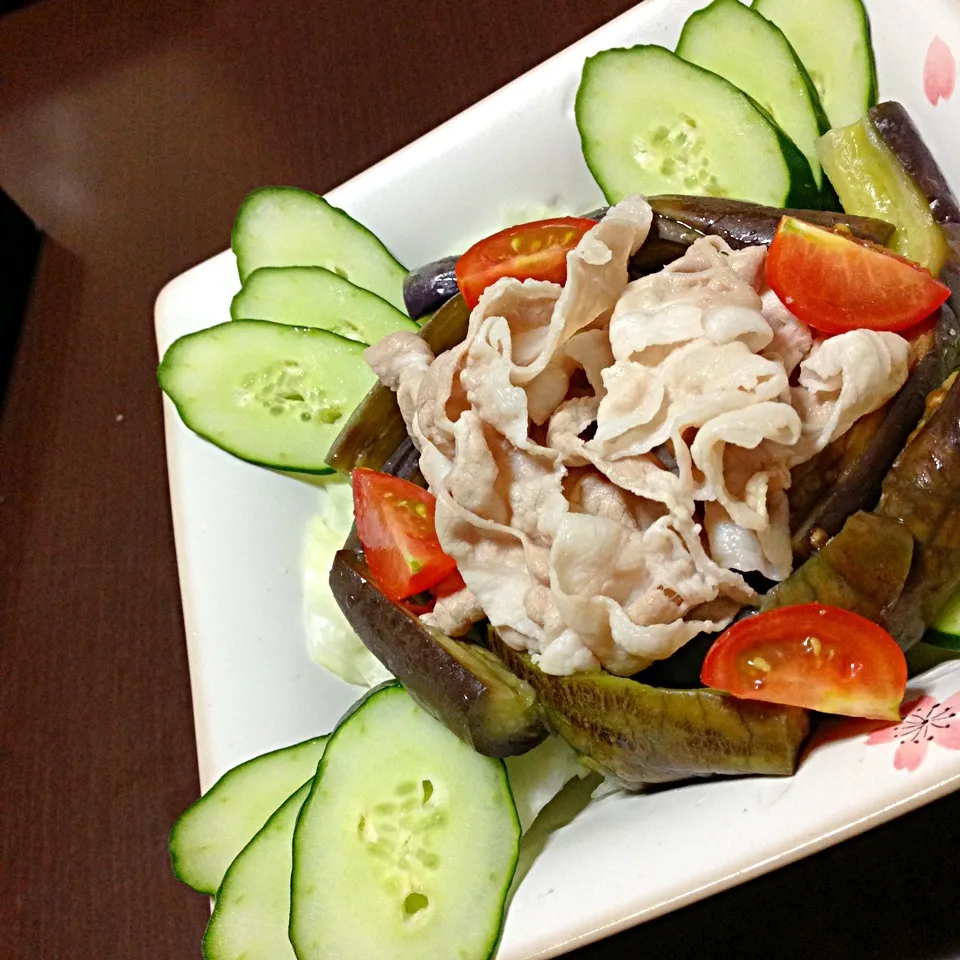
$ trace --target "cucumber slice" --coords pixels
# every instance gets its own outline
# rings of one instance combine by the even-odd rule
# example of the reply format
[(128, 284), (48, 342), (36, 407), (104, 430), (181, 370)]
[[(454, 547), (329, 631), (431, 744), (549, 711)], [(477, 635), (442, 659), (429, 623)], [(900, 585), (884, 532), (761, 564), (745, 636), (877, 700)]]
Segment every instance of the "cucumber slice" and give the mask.
[(419, 326), (382, 298), (321, 267), (264, 267), (253, 270), (230, 305), (232, 319), (257, 319), (298, 326), (319, 328), (370, 345), (387, 334), (400, 330), (419, 331)]
[(729, 197), (780, 207), (814, 207), (820, 200), (808, 161), (796, 146), (749, 97), (723, 78), (686, 62), (663, 47), (642, 45), (630, 48), (608, 50), (589, 57), (584, 66), (575, 108), (585, 161), (611, 204), (630, 194), (687, 194)]
[(253, 463), (284, 470), (316, 474), (333, 472), (323, 459), (348, 417), (377, 379), (361, 358), (365, 346), (323, 330), (289, 326), (257, 320), (232, 321), (181, 337), (169, 347), (158, 369), (159, 385), (175, 404), (184, 423), (193, 431), (233, 455)]
[(267, 266), (321, 266), (382, 297), (400, 310), (404, 309), (402, 287), (406, 271), (374, 234), (343, 211), (316, 194), (295, 187), (264, 187), (251, 192), (240, 206), (232, 231), (231, 246), (236, 256), (240, 278), (244, 282), (255, 269)]
[(877, 102), (876, 66), (870, 36), (869, 20), (863, 3), (858, 0), (754, 0), (752, 7), (782, 30), (806, 68), (818, 93), (831, 126), (843, 126), (854, 122)]
[(178, 879), (199, 892), (212, 895), (216, 893), (231, 863), (284, 800), (313, 777), (328, 740), (326, 735), (256, 757), (230, 770), (205, 794), (182, 814), (171, 831), (169, 847), (173, 870)]
[(502, 761), (480, 756), (414, 703), (401, 686), (392, 684), (373, 690), (335, 731), (298, 821), (294, 837), (290, 937), (299, 960), (485, 960), (493, 954), (498, 940), (505, 900), (517, 862), (520, 827)]
[(938, 645), (954, 649), (960, 649), (960, 590), (952, 595), (931, 626), (933, 633), (930, 638)]
[(708, 7), (691, 15), (684, 25), (676, 52), (682, 59), (718, 74), (754, 99), (798, 146), (808, 160), (816, 185), (821, 186), (822, 173), (816, 150), (816, 139), (829, 129), (829, 123), (811, 79), (782, 31), (770, 21), (737, 0), (715, 0)]
[(203, 960), (297, 960), (288, 935), (290, 912), (290, 883), (293, 856), (292, 843), (297, 818), (312, 784), (307, 782), (281, 805), (237, 856), (228, 869), (218, 891), (215, 906), (203, 938)]
[(924, 266), (937, 276), (948, 253), (944, 234), (933, 218), (929, 202), (884, 140), (868, 115), (847, 126), (832, 130), (818, 141), (818, 152), (824, 169), (848, 213), (876, 217), (896, 225), (888, 244), (894, 251)]

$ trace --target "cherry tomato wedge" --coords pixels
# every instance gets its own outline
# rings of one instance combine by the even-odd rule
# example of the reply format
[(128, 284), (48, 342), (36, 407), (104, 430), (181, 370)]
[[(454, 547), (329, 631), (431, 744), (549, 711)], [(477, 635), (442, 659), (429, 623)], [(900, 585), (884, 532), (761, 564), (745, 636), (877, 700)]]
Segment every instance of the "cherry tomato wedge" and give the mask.
[(430, 595), (430, 602), (419, 602), (415, 599), (407, 600), (402, 602), (402, 606), (413, 615), (418, 617), (433, 611), (436, 600), (437, 599)]
[(454, 594), (465, 588), (465, 582), (457, 569), (455, 569), (442, 580), (430, 588), (430, 592), (437, 598), (442, 598)]
[(567, 271), (566, 254), (574, 248), (585, 233), (596, 225), (596, 221), (582, 218), (563, 217), (537, 221), (510, 227), (476, 243), (459, 258), (455, 269), (458, 285), (469, 307), (473, 308), (486, 288), (502, 277), (544, 280), (564, 284)]
[(766, 274), (769, 285), (790, 311), (807, 325), (825, 333), (834, 334), (857, 328), (893, 331), (903, 330), (925, 319), (949, 297), (951, 291), (924, 268), (879, 246), (787, 216), (782, 218), (775, 233), (766, 262)]
[(731, 626), (716, 640), (708, 652), (701, 671), (701, 682), (741, 698), (798, 706), (825, 712), (860, 717), (897, 720), (907, 680), (907, 667), (904, 654), (889, 633), (869, 619), (842, 609), (814, 603), (782, 608), (748, 617)]
[(454, 560), (442, 551), (435, 529), (435, 499), (429, 492), (406, 480), (365, 468), (353, 470), (354, 511), (358, 534), (371, 572), (385, 594), (392, 600), (399, 601), (429, 589), (450, 575), (456, 568)]

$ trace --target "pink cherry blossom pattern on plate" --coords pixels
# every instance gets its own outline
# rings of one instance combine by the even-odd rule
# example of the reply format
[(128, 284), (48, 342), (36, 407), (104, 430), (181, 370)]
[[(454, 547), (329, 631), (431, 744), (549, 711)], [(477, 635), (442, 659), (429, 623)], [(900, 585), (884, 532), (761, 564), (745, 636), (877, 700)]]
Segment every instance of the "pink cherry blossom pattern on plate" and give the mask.
[(952, 96), (955, 85), (956, 67), (955, 60), (950, 47), (937, 35), (931, 42), (925, 59), (923, 71), (923, 84), (926, 97), (933, 106), (937, 105), (940, 99), (947, 100)]
[(937, 701), (934, 697), (924, 696), (914, 702), (905, 706), (903, 719), (897, 724), (887, 726), (872, 733), (866, 741), (866, 745), (877, 745), (897, 741), (898, 745), (894, 755), (894, 768), (915, 771), (923, 761), (931, 744), (954, 750), (960, 749), (960, 691), (945, 700)]

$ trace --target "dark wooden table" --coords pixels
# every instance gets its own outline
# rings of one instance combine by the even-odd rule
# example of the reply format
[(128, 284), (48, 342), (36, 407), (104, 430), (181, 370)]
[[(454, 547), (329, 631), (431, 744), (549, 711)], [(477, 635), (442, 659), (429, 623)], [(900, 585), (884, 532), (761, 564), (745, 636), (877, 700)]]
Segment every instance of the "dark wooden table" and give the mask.
[[(207, 902), (174, 882), (166, 859), (166, 831), (198, 791), (189, 686), (165, 473), (160, 397), (154, 381), (153, 299), (165, 280), (226, 246), (234, 210), (247, 190), (266, 182), (299, 184), (324, 192), (628, 7), (631, 0), (454, 3), (290, 0), (274, 4), (245, 0), (48, 0), (0, 20), (0, 184), (46, 233), (0, 424), (0, 957), (179, 960), (198, 955)], [(576, 954), (585, 959), (643, 956), (696, 957), (936, 958), (960, 955), (960, 885), (955, 872), (959, 795), (803, 862)]]

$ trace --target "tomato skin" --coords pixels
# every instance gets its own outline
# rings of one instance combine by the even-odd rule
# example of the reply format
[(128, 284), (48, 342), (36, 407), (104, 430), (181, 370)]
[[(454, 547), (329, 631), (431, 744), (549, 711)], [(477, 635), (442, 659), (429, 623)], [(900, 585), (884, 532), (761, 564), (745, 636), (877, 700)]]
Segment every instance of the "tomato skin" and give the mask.
[(906, 658), (892, 636), (880, 626), (857, 614), (838, 608), (813, 603), (776, 609), (745, 618), (725, 630), (709, 649), (701, 671), (701, 682), (743, 699), (760, 700), (850, 716), (897, 720), (907, 681)]
[(456, 570), (456, 562), (442, 551), (435, 529), (435, 499), (429, 492), (406, 480), (365, 468), (356, 468), (352, 475), (355, 517), (358, 535), (364, 549), (364, 554), (372, 574), (386, 596), (395, 601), (400, 601), (425, 591), (442, 581)]
[(466, 585), (458, 570), (456, 568), (443, 579), (431, 587), (430, 592), (437, 598), (442, 598), (448, 596), (465, 589)]
[(586, 218), (562, 217), (536, 221), (507, 228), (476, 243), (461, 256), (455, 268), (458, 285), (469, 307), (473, 308), (486, 288), (502, 277), (545, 280), (563, 285), (567, 275), (566, 255), (597, 222)]
[(418, 617), (428, 613), (432, 612), (435, 604), (435, 598), (431, 598), (431, 603), (420, 603), (413, 600), (408, 600), (402, 601), (402, 606), (413, 615)]
[(858, 328), (893, 331), (903, 330), (927, 318), (949, 297), (951, 291), (924, 268), (877, 245), (786, 216), (781, 219), (769, 249), (766, 265), (767, 281), (784, 305), (805, 324), (824, 333), (835, 334)]

